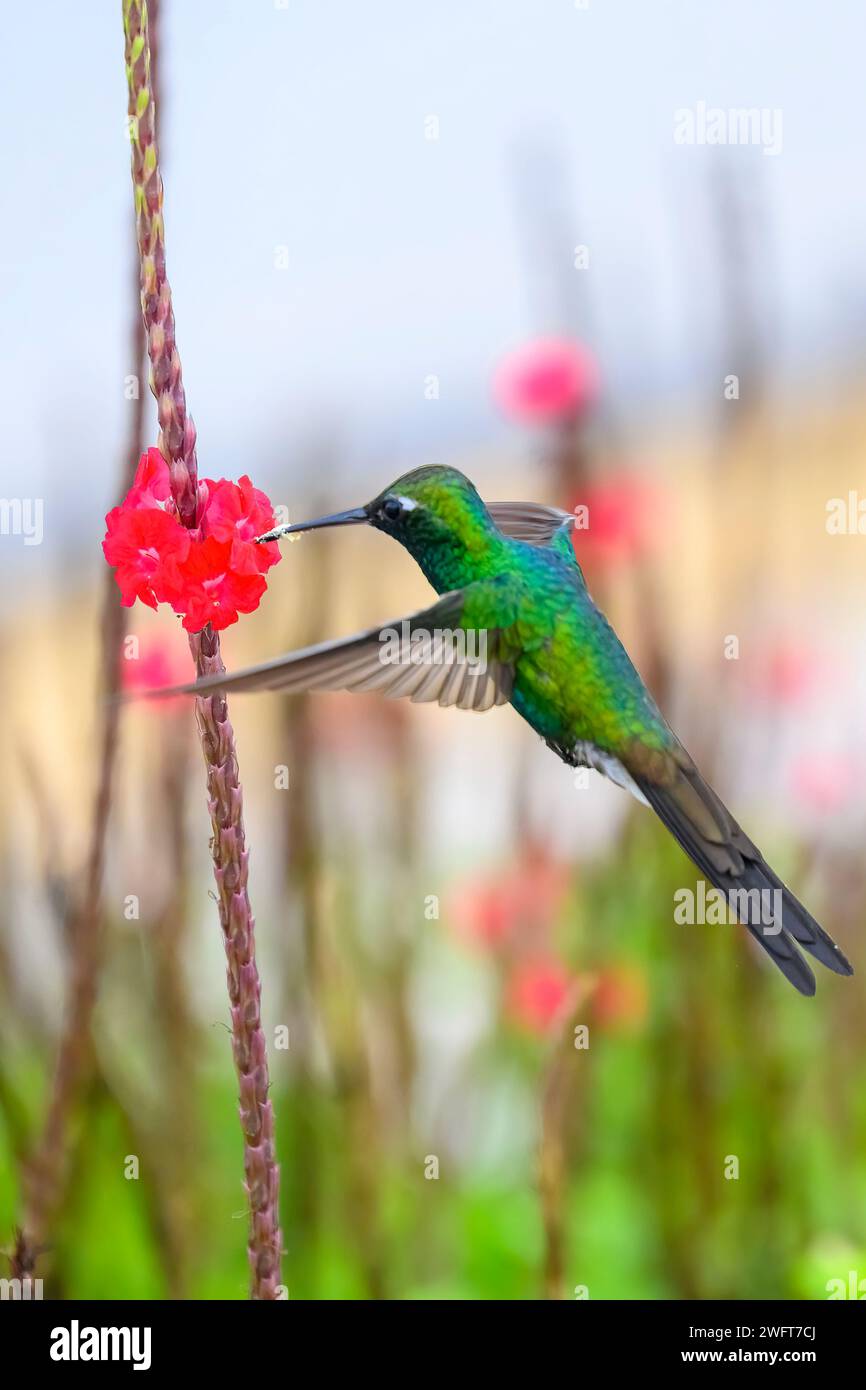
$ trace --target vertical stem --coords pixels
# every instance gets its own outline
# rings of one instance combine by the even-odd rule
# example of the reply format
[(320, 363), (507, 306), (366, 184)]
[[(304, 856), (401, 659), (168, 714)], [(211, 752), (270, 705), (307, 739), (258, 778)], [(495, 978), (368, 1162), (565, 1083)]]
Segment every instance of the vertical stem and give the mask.
[[(266, 1045), (260, 1017), (260, 982), (255, 955), (254, 921), (248, 894), (248, 860), (242, 810), (242, 796), (233, 731), (224, 694), (196, 700), (196, 716), (206, 767), (209, 807), (213, 827), (212, 852), (226, 956), (234, 1058), (239, 1083), (245, 1181), (250, 1207), (249, 1253), (253, 1299), (277, 1298), (280, 1275), (281, 1244), (278, 1220), (279, 1171), (276, 1161)], [(151, 388), (157, 401), (161, 451), (169, 466), (173, 496), (182, 522), (192, 529), (198, 522), (196, 432), (186, 407), (169, 282), (166, 277), (162, 185), (157, 154), (146, 0), (123, 0), (134, 196), (141, 271), (141, 302), (151, 368)], [(189, 639), (199, 676), (224, 672), (218, 635), (209, 627)]]
[(565, 1024), (555, 1040), (543, 1085), (540, 1111), (541, 1127), (538, 1157), (537, 1177), (544, 1236), (543, 1277), (544, 1298), (557, 1301), (565, 1297), (567, 1252), (566, 1235), (566, 1207), (569, 1160), (567, 1131), (569, 1116), (577, 1104), (585, 1103), (586, 1078), (579, 1070), (590, 1065), (588, 1055), (574, 1052), (574, 1029), (580, 1023), (590, 1024), (591, 1001), (584, 985), (576, 986), (574, 1004), (567, 1010)]
[(196, 430), (187, 410), (176, 338), (170, 286), (166, 275), (163, 212), (163, 188), (156, 147), (156, 114), (150, 69), (151, 65), (147, 0), (123, 0), (126, 66), (129, 96), (128, 107), (136, 228), (140, 262), (141, 305), (151, 369), (150, 385), (157, 403), (160, 432), (160, 449), (170, 469), (173, 496), (183, 523), (192, 529), (198, 522)]

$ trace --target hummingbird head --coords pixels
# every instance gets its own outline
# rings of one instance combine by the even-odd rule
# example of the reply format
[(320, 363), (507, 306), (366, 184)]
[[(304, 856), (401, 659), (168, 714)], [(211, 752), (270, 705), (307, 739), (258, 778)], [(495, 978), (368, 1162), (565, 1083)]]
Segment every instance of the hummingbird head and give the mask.
[(394, 538), (412, 554), (430, 581), (440, 592), (459, 587), (483, 575), (490, 548), (503, 540), (474, 485), (458, 470), (444, 466), (426, 466), (404, 474), (366, 505), (306, 522), (280, 527), (257, 539), (264, 541), (279, 539), (282, 535), (345, 525), (366, 523)]

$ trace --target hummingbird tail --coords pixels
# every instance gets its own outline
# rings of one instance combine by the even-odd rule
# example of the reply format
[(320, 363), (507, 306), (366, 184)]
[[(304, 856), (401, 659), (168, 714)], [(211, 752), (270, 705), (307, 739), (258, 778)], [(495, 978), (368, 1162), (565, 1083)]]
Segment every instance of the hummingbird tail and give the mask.
[(663, 778), (632, 774), (647, 801), (702, 873), (725, 897), (739, 919), (791, 983), (804, 995), (815, 994), (815, 978), (797, 946), (801, 946), (824, 966), (840, 975), (853, 975), (853, 969), (837, 945), (775, 873), (683, 752), (666, 756)]

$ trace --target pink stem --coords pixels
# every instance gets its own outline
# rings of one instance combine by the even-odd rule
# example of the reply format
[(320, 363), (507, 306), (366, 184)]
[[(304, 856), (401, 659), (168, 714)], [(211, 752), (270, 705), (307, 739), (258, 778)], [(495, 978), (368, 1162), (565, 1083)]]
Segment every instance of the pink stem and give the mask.
[[(252, 1274), (251, 1295), (255, 1300), (279, 1297), (281, 1245), (278, 1216), (279, 1169), (276, 1162), (266, 1043), (260, 1016), (260, 980), (255, 957), (254, 921), (248, 894), (248, 866), (237, 755), (225, 697), (219, 694), (196, 700), (196, 717), (206, 766), (209, 806), (213, 828), (212, 851), (226, 955), (234, 1057), (239, 1085), (246, 1189), (250, 1206), (249, 1257)], [(161, 432), (159, 446), (169, 466), (173, 495), (182, 523), (194, 529), (198, 518), (196, 432), (186, 406), (169, 283), (166, 277), (162, 185), (156, 149), (153, 92), (151, 84), (146, 0), (123, 0), (133, 179), (141, 273), (142, 308), (151, 366), (151, 388), (156, 398)], [(199, 676), (224, 672), (218, 635), (209, 627), (189, 639)]]

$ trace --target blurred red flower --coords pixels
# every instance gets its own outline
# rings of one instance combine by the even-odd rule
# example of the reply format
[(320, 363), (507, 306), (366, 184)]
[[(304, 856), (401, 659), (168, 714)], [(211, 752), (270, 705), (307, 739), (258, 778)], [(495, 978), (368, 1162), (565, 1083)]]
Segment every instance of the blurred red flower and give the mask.
[(515, 866), (475, 881), (459, 893), (451, 914), (462, 937), (488, 949), (514, 944), (518, 938), (535, 944), (552, 926), (555, 915), (567, 891), (570, 877), (569, 867), (552, 859), (542, 846), (530, 843), (523, 848)]
[(458, 925), (466, 936), (482, 946), (494, 948), (499, 945), (509, 937), (517, 917), (508, 887), (503, 883), (488, 881), (473, 886), (462, 896), (455, 913)]
[[(145, 652), (137, 656), (125, 653), (120, 665), (120, 682), (123, 690), (129, 692), (149, 691), (182, 684), (189, 679), (189, 653), (187, 648), (185, 657), (168, 641), (156, 641), (149, 644)], [(144, 706), (152, 711), (163, 711), (175, 704), (175, 700), (163, 700)]]
[(661, 494), (652, 486), (631, 476), (624, 475), (603, 481), (583, 491), (580, 497), (573, 499), (570, 506), (576, 517), (573, 539), (576, 553), (581, 564), (610, 566), (637, 559), (652, 550), (659, 533)]
[(277, 543), (256, 546), (253, 539), (274, 524), (274, 511), (268, 499), (245, 475), (239, 482), (202, 480), (199, 491), (201, 515), (199, 528), (190, 532), (179, 522), (171, 496), (168, 466), (158, 450), (151, 448), (142, 456), (132, 487), (123, 502), (106, 517), (107, 533), (102, 547), (108, 562), (116, 567), (116, 578), (126, 607), (138, 598), (155, 609), (159, 602), (168, 602), (183, 619), (183, 628), (196, 633), (209, 623), (218, 630), (236, 622), (239, 614), (254, 611), (266, 589), (265, 572), (281, 558)]
[(553, 957), (519, 962), (511, 972), (506, 989), (506, 1012), (512, 1020), (525, 1030), (536, 1035), (548, 1034), (563, 1018), (575, 993), (577, 979), (570, 975), (562, 963)]
[(599, 375), (595, 359), (586, 347), (569, 339), (549, 338), (533, 341), (505, 357), (494, 374), (493, 391), (496, 401), (505, 414), (520, 421), (535, 424), (578, 419), (596, 400), (599, 393)]

